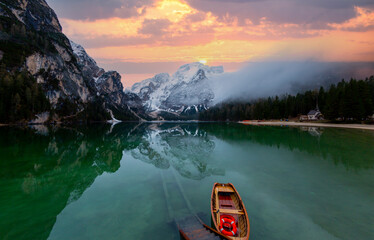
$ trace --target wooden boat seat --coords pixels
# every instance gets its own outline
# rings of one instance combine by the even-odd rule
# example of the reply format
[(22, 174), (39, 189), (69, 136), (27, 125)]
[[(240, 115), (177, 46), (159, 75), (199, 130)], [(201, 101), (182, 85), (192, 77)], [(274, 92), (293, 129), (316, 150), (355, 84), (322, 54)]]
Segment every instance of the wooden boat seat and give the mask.
[(216, 188), (217, 190), (215, 191), (220, 192), (229, 192), (234, 193), (235, 191), (230, 187), (228, 187), (224, 186), (226, 187), (220, 186)]
[[(219, 209), (219, 211), (220, 213), (225, 214), (233, 214), (242, 215), (245, 213), (241, 210), (231, 209)], [(218, 210), (215, 209), (214, 211), (217, 212)]]

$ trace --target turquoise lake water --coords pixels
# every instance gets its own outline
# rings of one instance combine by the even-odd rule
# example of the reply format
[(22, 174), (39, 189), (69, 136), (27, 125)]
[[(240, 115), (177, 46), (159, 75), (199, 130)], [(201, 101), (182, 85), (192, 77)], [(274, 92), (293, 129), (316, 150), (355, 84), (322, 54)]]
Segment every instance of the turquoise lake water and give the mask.
[[(250, 239), (268, 240), (273, 239), (374, 239), (374, 131), (320, 128), (300, 128), (257, 126), (246, 126), (234, 123), (222, 124), (205, 123), (199, 124), (192, 123), (136, 124), (121, 123), (116, 125), (99, 125), (68, 127), (49, 127), (39, 126), (20, 128), (0, 127), (0, 239), (180, 239), (172, 219), (189, 215), (183, 193), (197, 215), (210, 226), (210, 195), (214, 182), (230, 182), (234, 184), (243, 199), (250, 219), (251, 231)], [(169, 199), (165, 198), (165, 188), (169, 194)]]

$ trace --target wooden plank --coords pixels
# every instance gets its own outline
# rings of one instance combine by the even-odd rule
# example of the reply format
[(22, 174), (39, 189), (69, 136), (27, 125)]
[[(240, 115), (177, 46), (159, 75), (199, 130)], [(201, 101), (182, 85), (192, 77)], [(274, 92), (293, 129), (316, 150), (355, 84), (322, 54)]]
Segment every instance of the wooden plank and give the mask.
[[(216, 208), (219, 208), (219, 200), (218, 191), (218, 187), (217, 189), (216, 187), (215, 192)], [(216, 217), (216, 224), (219, 224), (216, 226), (219, 226), (220, 218), (220, 214), (218, 210)]]
[(222, 213), (231, 214), (235, 214), (242, 215), (245, 213), (241, 210), (225, 209), (220, 209), (219, 211)]
[[(220, 214), (221, 213), (232, 214), (244, 215), (244, 212), (242, 210), (226, 209), (221, 209), (223, 208), (219, 209)], [(218, 212), (219, 211), (215, 209), (214, 212)]]
[(182, 236), (185, 240), (190, 240), (190, 239), (184, 232), (184, 230), (183, 232), (180, 228), (179, 231)]
[(229, 192), (234, 193), (235, 192), (231, 187), (225, 186), (219, 186), (217, 187), (219, 192)]
[(225, 239), (232, 240), (229, 238), (225, 235), (218, 231), (217, 231), (214, 229), (210, 227), (205, 224), (203, 224), (204, 227), (213, 232), (221, 237), (223, 237)]
[(204, 223), (196, 216), (191, 216), (189, 217), (188, 217), (183, 220), (183, 224), (179, 225), (178, 224), (179, 232), (180, 234), (183, 239), (190, 240), (211, 239), (209, 240), (218, 239), (231, 240), (230, 238), (215, 230), (208, 226)]

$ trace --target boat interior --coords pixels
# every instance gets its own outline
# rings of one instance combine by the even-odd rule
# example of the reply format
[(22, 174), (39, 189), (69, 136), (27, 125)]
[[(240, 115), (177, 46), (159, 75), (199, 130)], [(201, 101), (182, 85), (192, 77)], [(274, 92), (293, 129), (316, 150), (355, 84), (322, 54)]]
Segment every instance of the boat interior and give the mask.
[(230, 238), (237, 239), (247, 239), (247, 217), (244, 210), (242, 203), (238, 196), (234, 190), (230, 185), (224, 184), (220, 184), (215, 187), (212, 201), (213, 207), (213, 214), (215, 218), (214, 220), (217, 226), (221, 225), (220, 224), (220, 220), (221, 216), (226, 215), (232, 216), (235, 219), (237, 228), (237, 234)]

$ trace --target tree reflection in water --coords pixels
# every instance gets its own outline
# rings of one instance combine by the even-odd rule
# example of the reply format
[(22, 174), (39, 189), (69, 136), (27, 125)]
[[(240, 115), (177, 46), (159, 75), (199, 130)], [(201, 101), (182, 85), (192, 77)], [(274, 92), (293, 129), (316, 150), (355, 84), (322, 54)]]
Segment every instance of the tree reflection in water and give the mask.
[[(21, 128), (0, 128), (0, 185), (1, 189), (0, 200), (1, 223), (0, 228), (0, 239), (46, 239), (55, 223), (57, 215), (70, 203), (80, 198), (84, 191), (89, 188), (96, 178), (104, 173), (114, 173), (120, 168), (123, 155), (123, 151), (130, 151), (135, 158), (161, 169), (173, 167), (184, 177), (195, 179), (200, 179), (213, 174), (222, 174), (222, 172), (208, 166), (206, 160), (214, 148), (214, 143), (204, 131), (199, 131), (197, 124), (193, 125), (137, 124), (124, 123), (115, 125), (101, 125), (70, 127), (55, 127), (37, 126)], [(122, 164), (126, 164), (125, 160)]]
[(373, 136), (372, 132), (355, 130), (333, 129), (262, 127), (245, 126), (238, 124), (159, 123), (155, 124), (122, 123), (114, 125), (99, 125), (68, 127), (55, 127), (37, 126), (21, 128), (1, 127), (0, 133), (0, 239), (47, 239), (59, 213), (69, 204), (80, 198), (85, 191), (90, 187), (97, 177), (105, 173), (114, 173), (127, 162), (122, 153), (129, 153), (132, 157), (161, 169), (174, 168), (182, 177), (199, 180), (212, 175), (225, 175), (224, 170), (215, 168), (213, 156), (216, 149), (217, 138), (232, 146), (243, 146), (252, 143), (293, 151), (297, 150), (315, 156), (315, 161), (333, 161), (355, 171), (374, 168), (374, 148), (371, 147)]
[(66, 205), (78, 199), (97, 177), (105, 172), (114, 172), (119, 169), (123, 149), (135, 148), (137, 139), (126, 137), (132, 128), (126, 125), (120, 127), (115, 131), (110, 131), (110, 126), (104, 125), (91, 127), (82, 126), (78, 128), (62, 127), (49, 127), (39, 126), (31, 128), (0, 128), (0, 153), (1, 157), (0, 166), (0, 210), (1, 214), (0, 239), (46, 239), (56, 220), (56, 216), (64, 209)]

